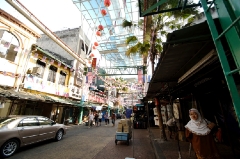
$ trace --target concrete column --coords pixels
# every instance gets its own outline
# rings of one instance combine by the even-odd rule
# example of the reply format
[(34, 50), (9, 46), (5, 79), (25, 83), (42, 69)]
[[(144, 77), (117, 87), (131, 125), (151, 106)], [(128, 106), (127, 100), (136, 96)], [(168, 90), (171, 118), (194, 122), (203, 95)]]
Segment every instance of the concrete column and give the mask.
[[(81, 106), (79, 116), (78, 123), (81, 124), (82, 122), (83, 110), (83, 106)], [(83, 102), (81, 100), (81, 105), (83, 105)]]

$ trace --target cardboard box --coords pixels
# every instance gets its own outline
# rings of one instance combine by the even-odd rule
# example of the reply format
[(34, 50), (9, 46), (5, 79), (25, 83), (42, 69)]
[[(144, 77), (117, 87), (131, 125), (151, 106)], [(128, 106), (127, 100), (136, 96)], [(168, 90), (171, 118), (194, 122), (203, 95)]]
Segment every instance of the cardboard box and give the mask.
[(121, 128), (117, 128), (117, 132), (122, 132), (122, 126)]
[(129, 126), (125, 126), (124, 128), (123, 126), (123, 132), (129, 133), (130, 131), (130, 127)]
[(123, 126), (123, 124), (122, 123), (118, 123), (118, 126)]
[(121, 119), (121, 122), (124, 127), (126, 126), (130, 126), (131, 125), (131, 121), (128, 119)]
[(122, 132), (123, 131), (123, 127), (122, 123), (118, 123), (117, 130), (117, 132)]

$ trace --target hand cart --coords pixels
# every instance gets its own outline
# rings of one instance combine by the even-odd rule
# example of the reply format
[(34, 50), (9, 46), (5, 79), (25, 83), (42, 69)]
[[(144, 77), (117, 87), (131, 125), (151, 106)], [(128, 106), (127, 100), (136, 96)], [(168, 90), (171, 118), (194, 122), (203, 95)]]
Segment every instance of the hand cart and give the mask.
[(116, 132), (115, 139), (115, 143), (117, 146), (117, 142), (120, 141), (126, 141), (128, 146), (129, 144), (129, 142), (132, 136), (132, 134), (131, 133), (121, 132)]

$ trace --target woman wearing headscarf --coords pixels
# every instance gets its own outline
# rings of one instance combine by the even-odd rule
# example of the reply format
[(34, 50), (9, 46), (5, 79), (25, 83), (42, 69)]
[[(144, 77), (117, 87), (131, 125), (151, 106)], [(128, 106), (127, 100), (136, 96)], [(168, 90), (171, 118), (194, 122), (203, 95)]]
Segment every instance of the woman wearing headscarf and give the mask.
[(197, 159), (220, 159), (220, 156), (216, 147), (213, 137), (211, 133), (211, 129), (216, 125), (207, 120), (202, 118), (198, 110), (194, 108), (193, 108), (189, 110), (189, 115), (191, 120), (185, 125), (186, 131), (186, 137), (192, 144), (194, 150), (196, 154)]

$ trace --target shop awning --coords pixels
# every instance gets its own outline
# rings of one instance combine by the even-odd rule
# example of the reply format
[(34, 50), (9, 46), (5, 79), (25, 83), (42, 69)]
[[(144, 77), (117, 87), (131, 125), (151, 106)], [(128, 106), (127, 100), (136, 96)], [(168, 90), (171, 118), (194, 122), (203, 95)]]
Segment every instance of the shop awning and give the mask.
[(35, 101), (45, 101), (45, 99), (39, 95), (27, 92), (20, 91), (16, 91), (12, 89), (7, 89), (7, 90), (0, 88), (0, 95), (6, 97), (4, 98), (13, 99), (21, 99)]
[(80, 101), (73, 100), (68, 98), (59, 97), (48, 95), (41, 95), (44, 96), (45, 100), (46, 100), (53, 103), (64, 105), (80, 106), (82, 106), (84, 105), (80, 103)]
[[(211, 35), (209, 29), (208, 25), (205, 21), (204, 23), (199, 24), (175, 31), (172, 33), (168, 34), (167, 39), (163, 46), (163, 51), (160, 58), (152, 78), (149, 84), (149, 87), (147, 93), (146, 98), (152, 98), (156, 96), (163, 96), (169, 94), (169, 88), (172, 89), (178, 85), (182, 84), (179, 80), (184, 74), (190, 70), (202, 59), (208, 54), (215, 49)], [(188, 73), (189, 75), (194, 73), (198, 70), (196, 69)], [(204, 61), (202, 64), (200, 63), (199, 65), (204, 65)], [(219, 21), (215, 20), (216, 24)], [(210, 58), (215, 58), (216, 56)]]

